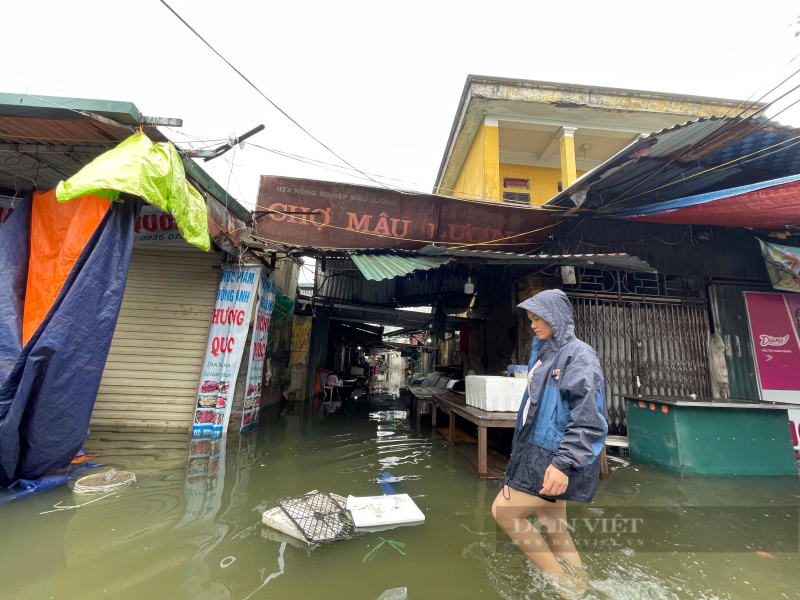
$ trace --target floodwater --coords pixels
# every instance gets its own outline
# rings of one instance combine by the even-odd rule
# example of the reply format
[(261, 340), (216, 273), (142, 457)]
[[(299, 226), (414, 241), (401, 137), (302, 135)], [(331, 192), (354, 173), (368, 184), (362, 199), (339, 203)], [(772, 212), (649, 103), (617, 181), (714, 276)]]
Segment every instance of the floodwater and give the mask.
[[(404, 411), (342, 410), (312, 422), (301, 410), (294, 416), (270, 416), (248, 437), (229, 436), (217, 459), (188, 463), (189, 439), (175, 433), (94, 431), (86, 450), (99, 452), (98, 462), (136, 473), (137, 482), (108, 496), (75, 495), (67, 485), (0, 506), (0, 595), (3, 599), (236, 600), (276, 598), (375, 600), (388, 588), (407, 587), (409, 599), (555, 598), (521, 552), (502, 534), (497, 534), (489, 509), (500, 484), (479, 480), (469, 464), (424, 425), (420, 432)], [(727, 550), (756, 533), (746, 510), (724, 512), (725, 518), (700, 518), (673, 510), (673, 518), (663, 520), (663, 544), (639, 550), (624, 542), (582, 554), (592, 580), (587, 598), (642, 599), (760, 599), (800, 598), (800, 560), (797, 524), (772, 531), (777, 548), (698, 552), (680, 545), (681, 537), (702, 533), (705, 540)], [(317, 490), (345, 495), (380, 495), (379, 475), (390, 472), (397, 492), (409, 493), (426, 516), (426, 523), (310, 548), (282, 540), (260, 523), (261, 514), (280, 498)], [(704, 506), (721, 508), (748, 506), (799, 507), (800, 493), (797, 478), (684, 478), (635, 464), (617, 470), (602, 484), (593, 504), (602, 507)], [(383, 537), (406, 545), (397, 548), (385, 543), (365, 561)], [(577, 505), (569, 510), (585, 516), (588, 507)]]

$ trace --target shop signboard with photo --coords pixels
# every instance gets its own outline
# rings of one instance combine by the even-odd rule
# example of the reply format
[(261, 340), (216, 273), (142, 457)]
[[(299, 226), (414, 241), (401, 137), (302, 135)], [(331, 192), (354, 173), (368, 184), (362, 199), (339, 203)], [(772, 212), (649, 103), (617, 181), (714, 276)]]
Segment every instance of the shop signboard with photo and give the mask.
[(261, 274), (261, 266), (224, 266), (212, 318), (202, 372), (199, 384), (192, 431), (193, 437), (204, 437), (219, 438), (227, 428), (234, 391), (234, 386), (241, 362), (253, 307)]
[(260, 279), (259, 296), (256, 312), (256, 317), (253, 330), (247, 376), (245, 384), (244, 406), (242, 415), (241, 432), (243, 433), (255, 427), (258, 423), (262, 394), (262, 381), (270, 323), (275, 301), (276, 291), (273, 273), (266, 274), (262, 272)]

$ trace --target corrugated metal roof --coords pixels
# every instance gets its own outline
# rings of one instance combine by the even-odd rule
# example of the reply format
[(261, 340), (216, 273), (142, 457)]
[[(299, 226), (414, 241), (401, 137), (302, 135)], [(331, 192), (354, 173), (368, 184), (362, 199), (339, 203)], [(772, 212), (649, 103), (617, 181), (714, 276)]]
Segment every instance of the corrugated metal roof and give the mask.
[(326, 259), (324, 272), (318, 269), (315, 280), (318, 298), (330, 300), (386, 306), (395, 306), (395, 290), (396, 280), (368, 281), (349, 259)]
[(618, 154), (582, 177), (546, 204), (551, 206), (576, 207), (600, 215), (624, 209), (638, 208), (658, 202), (786, 177), (800, 172), (800, 130), (783, 126), (777, 123), (750, 119), (713, 117), (690, 122), (654, 133), (635, 142)]
[(350, 255), (354, 263), (363, 274), (367, 280), (376, 281), (406, 275), (418, 270), (426, 270), (439, 267), (451, 261), (453, 257), (415, 256), (404, 256), (393, 254), (354, 254)]
[[(127, 102), (0, 93), (0, 192), (20, 196), (35, 188), (41, 190), (53, 189), (61, 180), (66, 180), (94, 159), (131, 135), (143, 117), (134, 104)], [(243, 219), (249, 219), (250, 213), (228, 194), (195, 162), (185, 158), (184, 164), (191, 177)], [(143, 123), (144, 133), (155, 142), (168, 141), (158, 128)]]
[(522, 265), (544, 265), (591, 266), (602, 265), (627, 270), (651, 272), (655, 271), (646, 261), (626, 253), (588, 254), (566, 254), (562, 255), (550, 254), (527, 254), (475, 249), (455, 249), (436, 246), (426, 246), (417, 252), (424, 256), (440, 256), (463, 257), (478, 259), (484, 259), (491, 264)]

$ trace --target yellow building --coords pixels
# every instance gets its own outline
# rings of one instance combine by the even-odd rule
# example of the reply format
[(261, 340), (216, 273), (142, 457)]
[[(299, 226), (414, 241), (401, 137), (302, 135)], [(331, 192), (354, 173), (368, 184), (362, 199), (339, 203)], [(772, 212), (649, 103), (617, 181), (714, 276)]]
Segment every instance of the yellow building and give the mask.
[(642, 91), (469, 75), (464, 88), (435, 184), (433, 193), (538, 206), (543, 204), (586, 172), (610, 158), (641, 136), (702, 117), (739, 115), (748, 104), (733, 100)]

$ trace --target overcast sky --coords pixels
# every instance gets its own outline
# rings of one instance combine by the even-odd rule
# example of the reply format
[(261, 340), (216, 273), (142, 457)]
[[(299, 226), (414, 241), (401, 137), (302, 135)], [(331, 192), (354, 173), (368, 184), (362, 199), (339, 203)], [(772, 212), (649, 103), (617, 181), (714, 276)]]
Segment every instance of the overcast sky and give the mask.
[[(359, 169), (404, 181), (396, 185), (429, 191), (435, 178), (466, 76), (476, 74), (747, 99), (758, 88), (768, 89), (800, 67), (800, 58), (786, 66), (800, 50), (800, 38), (795, 38), (800, 3), (778, 0), (738, 8), (729, 2), (539, 2), (296, 2), (167, 0), (187, 21), (294, 119)], [(146, 115), (183, 118), (184, 128), (166, 133), (177, 143), (188, 139), (184, 134), (204, 139), (221, 139), (263, 123), (267, 128), (251, 141), (270, 148), (331, 163), (339, 162), (269, 105), (156, 0), (117, 2), (112, 0), (36, 1), (3, 3), (5, 56), (0, 67), (0, 91), (131, 101)], [(216, 179), (247, 206), (254, 205), (260, 173), (368, 183), (248, 146), (203, 165)], [(781, 114), (778, 120), (800, 126), (800, 111)]]

